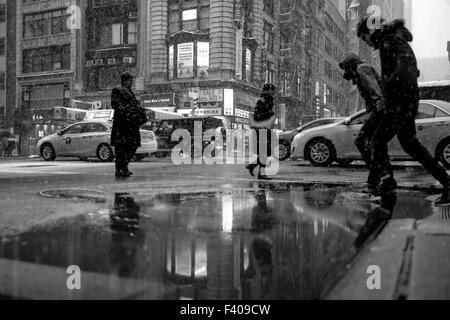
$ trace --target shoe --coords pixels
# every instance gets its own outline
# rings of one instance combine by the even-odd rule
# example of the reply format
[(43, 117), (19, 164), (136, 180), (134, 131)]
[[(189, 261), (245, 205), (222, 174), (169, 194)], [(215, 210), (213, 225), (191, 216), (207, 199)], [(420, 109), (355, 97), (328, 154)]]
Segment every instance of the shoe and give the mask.
[(397, 193), (397, 189), (398, 187), (397, 183), (393, 177), (390, 177), (390, 178), (383, 180), (379, 190), (379, 195), (382, 197), (386, 197)]
[(445, 187), (442, 193), (442, 195), (439, 199), (435, 204), (436, 207), (445, 207), (450, 206), (450, 189), (449, 187)]
[(250, 173), (252, 177), (256, 176), (254, 175), (254, 171), (257, 167), (259, 165), (254, 164), (250, 164), (246, 166), (246, 168)]
[(267, 176), (262, 174), (258, 174), (258, 180), (266, 180), (268, 181), (273, 180)]
[(122, 171), (118, 171), (120, 172), (116, 172), (115, 176), (121, 178), (126, 178), (132, 176), (130, 175), (132, 174), (128, 173)]
[(127, 174), (131, 175), (129, 176), (134, 175), (134, 172), (128, 171)]

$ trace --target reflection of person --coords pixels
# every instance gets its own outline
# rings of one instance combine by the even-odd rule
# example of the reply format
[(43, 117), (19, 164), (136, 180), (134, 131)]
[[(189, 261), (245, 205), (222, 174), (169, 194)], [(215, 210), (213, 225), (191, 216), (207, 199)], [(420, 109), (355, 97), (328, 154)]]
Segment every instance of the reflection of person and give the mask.
[(354, 243), (355, 247), (359, 249), (366, 243), (369, 238), (376, 235), (376, 233), (392, 219), (393, 213), (397, 200), (397, 195), (395, 193), (383, 196), (381, 202), (381, 206), (376, 208), (369, 213), (366, 221), (364, 225), (361, 229)]
[(274, 266), (273, 259), (273, 249), (274, 243), (270, 236), (262, 232), (270, 230), (276, 225), (276, 219), (272, 213), (272, 211), (267, 204), (266, 194), (263, 189), (256, 194), (256, 199), (257, 203), (253, 210), (252, 219), (252, 231), (258, 233), (253, 240), (250, 249), (251, 253), (250, 264), (247, 274), (250, 275), (255, 272), (254, 265), (255, 261), (261, 273), (262, 287), (265, 294), (269, 294), (272, 287), (272, 279)]
[(372, 146), (372, 164), (381, 180), (380, 192), (386, 194), (396, 191), (397, 187), (389, 157), (387, 145), (396, 135), (404, 150), (414, 159), (420, 162), (444, 187), (442, 197), (436, 202), (436, 206), (450, 206), (450, 177), (442, 166), (419, 141), (417, 137), (415, 120), (418, 112), (420, 98), (418, 80), (420, 73), (415, 55), (409, 43), (413, 41), (413, 35), (405, 26), (405, 20), (394, 20), (390, 24), (381, 19), (379, 28), (369, 29), (370, 20), (366, 17), (359, 22), (357, 35), (371, 47), (380, 51), (383, 87), (386, 104), (386, 110), (374, 135)]
[(136, 123), (134, 116), (137, 112), (133, 111), (141, 107), (132, 90), (133, 80), (133, 75), (128, 72), (124, 72), (121, 77), (122, 85), (113, 89), (111, 97), (111, 103), (112, 107), (115, 111), (111, 136), (111, 146), (115, 146), (116, 162), (116, 177), (130, 177), (133, 173), (129, 171), (128, 166), (141, 144), (140, 127), (146, 119)]
[[(263, 88), (261, 96), (256, 105), (254, 115), (250, 115), (251, 128), (253, 129), (256, 136), (257, 152), (258, 158), (256, 164), (250, 164), (246, 167), (252, 176), (254, 176), (254, 170), (259, 166), (258, 180), (271, 180), (262, 169), (266, 169), (268, 157), (270, 157), (272, 153), (272, 131), (276, 120), (276, 116), (274, 110), (274, 104), (275, 96), (277, 93), (276, 87), (272, 84), (265, 84)], [(267, 137), (267, 141), (261, 141), (265, 135)]]
[(370, 114), (368, 119), (362, 128), (355, 142), (356, 145), (370, 171), (368, 181), (368, 188), (364, 192), (378, 197), (378, 192), (379, 178), (371, 166), (372, 158), (370, 147), (371, 142), (380, 120), (381, 115), (384, 111), (385, 105), (383, 96), (381, 78), (377, 71), (371, 66), (365, 63), (355, 54), (349, 54), (340, 65), (340, 68), (344, 70), (344, 79), (348, 81), (352, 81), (357, 87), (366, 104), (366, 111)]
[[(130, 278), (135, 276), (136, 272), (136, 255), (143, 239), (143, 234), (139, 233), (139, 217), (140, 207), (131, 196), (130, 194), (124, 193), (116, 193), (113, 211), (110, 216), (110, 227), (113, 231), (112, 236), (112, 244), (110, 250), (111, 268), (117, 270), (118, 276)], [(133, 232), (133, 236), (129, 235)]]

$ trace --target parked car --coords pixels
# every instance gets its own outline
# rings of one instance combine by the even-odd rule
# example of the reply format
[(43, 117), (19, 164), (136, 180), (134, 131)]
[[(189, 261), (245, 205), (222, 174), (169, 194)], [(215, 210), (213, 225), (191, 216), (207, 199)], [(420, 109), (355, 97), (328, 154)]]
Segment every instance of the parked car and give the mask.
[[(109, 162), (114, 160), (114, 149), (110, 144), (110, 139), (112, 124), (110, 121), (98, 120), (93, 120), (74, 124), (62, 130), (57, 133), (43, 138), (37, 144), (37, 150), (45, 161), (53, 161), (58, 157), (77, 157), (81, 159), (96, 157), (103, 162)], [(141, 130), (142, 147), (138, 149), (136, 156), (138, 160), (157, 152), (157, 143), (153, 131)]]
[[(215, 130), (220, 130), (225, 138), (226, 123), (224, 119), (217, 117), (189, 117), (189, 118), (161, 120), (158, 127), (155, 131), (156, 137), (158, 144), (158, 156), (166, 156), (170, 154), (173, 148), (177, 146), (182, 141), (172, 141), (172, 136), (175, 131), (181, 129), (187, 130), (190, 134), (192, 139), (191, 143), (194, 147), (194, 138), (195, 124), (200, 123), (202, 127), (202, 137), (206, 130), (214, 129)], [(191, 156), (195, 153), (191, 150)], [(202, 146), (205, 147), (205, 142)]]
[(290, 158), (291, 154), (291, 145), (296, 135), (306, 130), (314, 128), (325, 125), (336, 123), (345, 119), (343, 118), (322, 118), (324, 119), (319, 119), (308, 123), (296, 129), (289, 131), (282, 132), (279, 136), (279, 151), (278, 156), (279, 160), (284, 161)]
[[(354, 143), (357, 136), (362, 126), (368, 118), (368, 112), (362, 111), (338, 123), (305, 131), (299, 134), (294, 139), (291, 150), (293, 159), (304, 159), (309, 161), (315, 166), (329, 166), (335, 161), (342, 165), (349, 164), (356, 160), (361, 160), (361, 156)], [(423, 145), (434, 155), (441, 161), (444, 166), (450, 169), (450, 103), (444, 101), (432, 100), (421, 100), (416, 122), (418, 137)], [(389, 151), (390, 155), (393, 160), (410, 160), (410, 157), (403, 150), (397, 138), (394, 138), (389, 145)]]

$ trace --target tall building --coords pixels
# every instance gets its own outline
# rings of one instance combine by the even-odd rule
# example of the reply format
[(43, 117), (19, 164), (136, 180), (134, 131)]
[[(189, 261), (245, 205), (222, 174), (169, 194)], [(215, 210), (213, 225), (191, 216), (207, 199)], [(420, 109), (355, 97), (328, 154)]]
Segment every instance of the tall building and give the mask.
[(6, 0), (0, 0), (0, 129), (5, 130), (6, 110), (6, 50), (6, 20), (7, 13)]

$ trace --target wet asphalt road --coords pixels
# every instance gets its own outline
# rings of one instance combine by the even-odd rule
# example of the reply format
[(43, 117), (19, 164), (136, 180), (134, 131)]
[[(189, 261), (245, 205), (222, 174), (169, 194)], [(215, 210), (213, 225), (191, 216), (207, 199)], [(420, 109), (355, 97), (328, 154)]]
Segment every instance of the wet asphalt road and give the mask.
[[(347, 168), (313, 168), (305, 164), (283, 163), (275, 182), (259, 182), (249, 177), (242, 166), (175, 166), (167, 162), (153, 161), (131, 165), (136, 176), (126, 180), (115, 178), (113, 164), (65, 161), (46, 163), (38, 161), (0, 162), (0, 296), (12, 298), (60, 299), (316, 299), (338, 277), (365, 242), (374, 237), (390, 219), (425, 219), (433, 214), (432, 195), (422, 192), (400, 191), (397, 198), (383, 203), (369, 201), (358, 194), (360, 187), (355, 183), (364, 181), (366, 172), (360, 165)], [(82, 271), (82, 291), (67, 290), (67, 266), (77, 265)], [(401, 166), (399, 175), (410, 180), (426, 180), (420, 168)], [(351, 182), (352, 186), (337, 186), (336, 183)], [(388, 210), (380, 210), (380, 206), (394, 209), (391, 215)], [(325, 183), (307, 183), (315, 179)]]

